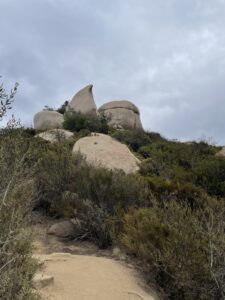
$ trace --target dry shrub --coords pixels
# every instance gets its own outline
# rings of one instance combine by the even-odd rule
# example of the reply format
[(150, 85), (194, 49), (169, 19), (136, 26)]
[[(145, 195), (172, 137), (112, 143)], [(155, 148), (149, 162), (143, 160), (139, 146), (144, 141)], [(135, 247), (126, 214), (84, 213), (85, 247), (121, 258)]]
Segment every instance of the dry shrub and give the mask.
[(32, 207), (33, 191), (32, 170), (30, 166), (32, 163), (31, 156), (31, 140), (25, 137), (21, 128), (17, 128), (18, 123), (12, 121), (5, 130), (1, 130), (0, 151), (0, 175), (1, 179), (0, 184), (0, 299), (27, 300), (37, 299), (39, 295), (32, 289), (32, 279), (38, 267), (37, 263), (32, 257), (32, 233), (27, 228), (27, 223)]
[(150, 208), (142, 208), (132, 211), (124, 216), (124, 230), (120, 237), (122, 244), (128, 252), (141, 260), (144, 269), (152, 279), (154, 275), (155, 281), (164, 289), (169, 299), (225, 299), (225, 289), (224, 285), (225, 273), (225, 240), (224, 236), (225, 226), (225, 209), (223, 204), (212, 200), (211, 206), (194, 211), (186, 205), (181, 205), (174, 201), (167, 202), (163, 206), (156, 203)]

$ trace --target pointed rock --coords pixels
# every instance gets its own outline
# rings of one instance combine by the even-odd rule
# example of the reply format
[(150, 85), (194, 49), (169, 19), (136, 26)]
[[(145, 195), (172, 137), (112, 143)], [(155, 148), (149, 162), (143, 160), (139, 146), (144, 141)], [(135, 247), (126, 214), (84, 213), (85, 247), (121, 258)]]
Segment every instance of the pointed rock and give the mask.
[(79, 112), (83, 114), (96, 115), (97, 113), (97, 108), (94, 100), (92, 91), (93, 87), (93, 85), (89, 85), (87, 86), (76, 93), (70, 102), (67, 107), (67, 111), (72, 111)]

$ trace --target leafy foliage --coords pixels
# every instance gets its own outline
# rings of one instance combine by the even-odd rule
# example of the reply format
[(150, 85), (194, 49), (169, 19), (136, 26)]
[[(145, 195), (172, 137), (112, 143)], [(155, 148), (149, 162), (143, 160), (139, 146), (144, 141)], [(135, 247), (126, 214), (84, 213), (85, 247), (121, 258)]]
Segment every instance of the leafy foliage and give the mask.
[(85, 129), (90, 131), (91, 132), (98, 132), (102, 133), (107, 134), (109, 129), (108, 126), (107, 118), (102, 114), (98, 116), (86, 115), (80, 113), (74, 112), (69, 112), (64, 115), (64, 120), (65, 118), (63, 125), (64, 129), (69, 130), (73, 132), (78, 132)]
[(65, 114), (66, 112), (66, 108), (69, 102), (70, 101), (65, 101), (61, 106), (61, 107), (57, 109), (57, 113), (58, 112), (62, 114)]
[(0, 86), (0, 120), (6, 115), (7, 111), (11, 109), (12, 108), (12, 104), (14, 100), (15, 95), (17, 91), (18, 85), (18, 83), (17, 82), (11, 91), (10, 94), (7, 94), (2, 83)]
[(182, 206), (175, 201), (171, 201), (166, 203), (162, 206), (154, 202), (152, 207), (147, 209), (142, 208), (137, 210), (132, 211), (124, 216), (124, 229), (120, 239), (128, 252), (134, 255), (143, 262), (143, 267), (150, 277), (154, 276), (156, 281), (164, 290), (167, 295), (170, 299), (224, 299), (225, 292), (224, 283), (224, 278), (225, 274), (224, 269), (225, 245), (224, 232), (225, 228), (224, 213), (225, 213), (224, 206), (214, 203), (202, 209), (193, 211), (188, 205)]

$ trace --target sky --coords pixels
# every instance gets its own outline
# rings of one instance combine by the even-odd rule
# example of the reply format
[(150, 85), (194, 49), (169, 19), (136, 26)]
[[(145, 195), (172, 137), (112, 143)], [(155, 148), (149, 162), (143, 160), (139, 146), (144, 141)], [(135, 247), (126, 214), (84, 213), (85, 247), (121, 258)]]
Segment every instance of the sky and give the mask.
[(219, 145), (225, 145), (225, 0), (78, 0), (0, 0), (0, 76), (7, 90), (16, 82), (20, 82), (12, 113), (27, 126), (32, 126), (33, 115), (47, 105), (54, 108), (60, 107), (63, 102), (70, 99), (80, 89), (89, 84), (94, 84), (93, 92), (97, 107), (106, 102), (114, 100), (129, 100), (140, 108), (142, 123), (146, 130), (157, 132), (170, 139), (191, 140), (208, 139)]

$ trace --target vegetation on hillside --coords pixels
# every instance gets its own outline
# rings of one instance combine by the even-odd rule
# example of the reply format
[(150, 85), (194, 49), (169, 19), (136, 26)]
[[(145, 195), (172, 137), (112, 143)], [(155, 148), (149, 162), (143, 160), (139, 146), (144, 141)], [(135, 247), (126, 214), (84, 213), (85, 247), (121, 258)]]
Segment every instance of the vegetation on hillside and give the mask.
[[(110, 129), (111, 136), (124, 143), (141, 159), (140, 172), (135, 175), (126, 175), (121, 171), (111, 171), (89, 166), (82, 157), (71, 155), (71, 143), (61, 143), (54, 145), (40, 141), (38, 152), (39, 157), (35, 179), (37, 202), (37, 209), (42, 209), (46, 213), (56, 217), (71, 217), (79, 219), (83, 229), (80, 239), (89, 239), (101, 247), (107, 247), (113, 244), (119, 245), (130, 255), (138, 261), (150, 282), (155, 282), (164, 292), (165, 298), (172, 299), (223, 299), (224, 295), (225, 227), (224, 177), (225, 167), (225, 159), (214, 156), (221, 149), (202, 141), (198, 143), (187, 144), (167, 140), (156, 133), (127, 130), (118, 131)], [(80, 114), (68, 116), (69, 129), (75, 132), (86, 129), (94, 130), (83, 123), (79, 126), (80, 119), (85, 118)]]
[[(34, 200), (35, 209), (55, 218), (65, 217), (78, 219), (82, 229), (81, 233), (76, 239), (93, 241), (102, 248), (118, 245), (140, 265), (149, 282), (154, 283), (162, 290), (166, 299), (186, 300), (201, 299), (225, 299), (225, 199), (225, 159), (214, 155), (221, 149), (204, 141), (188, 144), (167, 140), (156, 133), (127, 130), (114, 130), (107, 127), (107, 120), (101, 117), (89, 117), (76, 113), (65, 115), (64, 127), (74, 132), (74, 140), (52, 144), (39, 138), (34, 138), (31, 131), (14, 129), (5, 133), (1, 143), (20, 132), (20, 142), (23, 141), (22, 146), (9, 147), (9, 143), (5, 143), (9, 149), (3, 153), (9, 157), (16, 157), (17, 150), (22, 155), (23, 167), (19, 168), (22, 182), (14, 183), (10, 199), (20, 201), (27, 207), (31, 207), (29, 198)], [(121, 171), (111, 171), (90, 166), (80, 155), (72, 155), (72, 146), (78, 138), (92, 131), (107, 133), (121, 142), (126, 144), (141, 161), (140, 170), (137, 174), (127, 175)], [(27, 278), (29, 284), (33, 271), (29, 259), (30, 247), (21, 247), (28, 250), (25, 263), (29, 263), (21, 278)], [(3, 170), (15, 165), (2, 155)], [(18, 188), (30, 184), (32, 188)], [(15, 164), (16, 168), (21, 165), (17, 159)], [(7, 185), (8, 180), (6, 177), (3, 191)]]
[[(32, 279), (36, 271), (38, 266), (36, 262), (32, 257), (32, 234), (27, 228), (28, 219), (32, 208), (33, 179), (32, 140), (25, 133), (19, 122), (12, 118), (8, 123), (6, 128), (0, 130), (0, 223), (0, 299), (6, 300), (13, 299), (28, 300), (37, 299), (38, 296), (32, 287)], [(0, 118), (4, 117), (10, 108), (13, 101), (17, 86), (16, 85), (9, 96), (1, 86), (0, 93), (1, 104), (0, 113)]]

